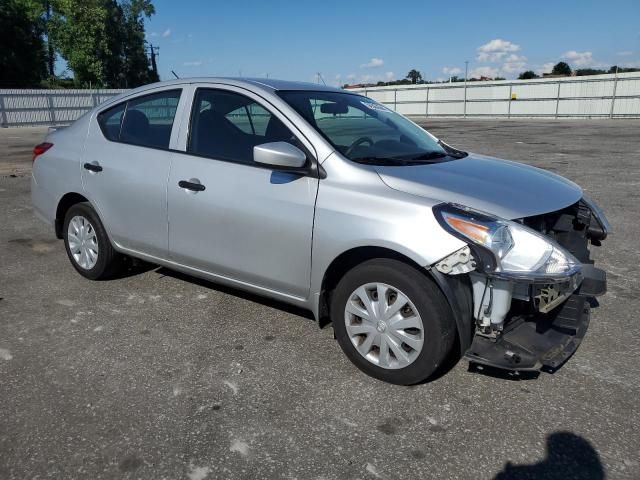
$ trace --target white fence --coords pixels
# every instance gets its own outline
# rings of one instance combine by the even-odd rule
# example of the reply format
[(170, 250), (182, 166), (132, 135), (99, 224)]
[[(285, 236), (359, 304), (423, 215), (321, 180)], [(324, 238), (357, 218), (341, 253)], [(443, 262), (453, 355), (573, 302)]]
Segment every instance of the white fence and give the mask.
[(0, 89), (0, 126), (4, 127), (15, 126), (56, 125), (69, 124), (97, 105), (126, 90), (28, 90)]
[[(478, 117), (557, 117), (615, 118), (640, 117), (640, 72), (618, 74), (526, 80), (473, 82), (361, 88), (353, 90), (364, 94), (405, 115), (423, 116)], [(62, 125), (70, 123), (95, 106), (126, 90), (6, 90), (0, 89), (0, 126)]]
[(405, 115), (423, 116), (482, 117), (570, 117), (607, 118), (640, 117), (640, 72), (600, 75), (580, 77), (547, 78), (531, 80), (468, 82), (360, 88), (352, 90), (363, 94)]

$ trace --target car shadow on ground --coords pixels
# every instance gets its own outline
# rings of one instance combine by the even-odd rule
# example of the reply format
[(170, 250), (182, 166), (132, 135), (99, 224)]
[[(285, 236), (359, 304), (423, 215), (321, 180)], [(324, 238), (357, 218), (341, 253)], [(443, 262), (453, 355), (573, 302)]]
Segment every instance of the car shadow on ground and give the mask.
[(605, 478), (605, 472), (598, 453), (592, 444), (585, 439), (571, 432), (560, 431), (550, 434), (547, 438), (545, 459), (540, 462), (529, 465), (517, 465), (507, 462), (502, 471), (495, 476), (493, 480), (531, 480), (535, 479), (556, 480), (572, 479), (577, 480), (601, 480)]
[(159, 268), (158, 265), (152, 264), (141, 260), (135, 259), (128, 257), (123, 257), (122, 260), (123, 263), (122, 268), (119, 269), (116, 274), (108, 278), (108, 280), (117, 280), (126, 278), (142, 274), (149, 271)]
[(216, 283), (203, 279), (195, 277), (162, 267), (152, 266), (157, 268), (156, 273), (160, 275), (174, 278), (226, 294), (276, 309), (315, 321), (312, 312), (283, 302), (258, 295)]

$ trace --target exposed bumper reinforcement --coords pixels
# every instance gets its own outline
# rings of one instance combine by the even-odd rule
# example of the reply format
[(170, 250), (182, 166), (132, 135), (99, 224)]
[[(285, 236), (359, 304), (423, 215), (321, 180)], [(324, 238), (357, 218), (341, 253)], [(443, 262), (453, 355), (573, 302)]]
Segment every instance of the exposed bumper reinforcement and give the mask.
[(475, 335), (471, 346), (465, 355), (465, 359), (475, 363), (508, 370), (521, 371), (556, 370), (576, 351), (586, 333), (590, 319), (590, 305), (586, 296), (573, 293), (566, 302), (549, 313), (521, 316), (509, 322), (500, 336), (496, 339)]

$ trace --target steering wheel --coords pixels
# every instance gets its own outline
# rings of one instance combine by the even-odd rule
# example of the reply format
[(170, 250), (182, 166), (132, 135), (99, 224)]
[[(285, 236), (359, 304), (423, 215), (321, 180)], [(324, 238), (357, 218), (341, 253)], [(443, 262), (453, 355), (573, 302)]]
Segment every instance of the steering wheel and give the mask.
[(370, 147), (371, 146), (375, 143), (374, 142), (371, 138), (367, 136), (363, 136), (355, 140), (348, 148), (345, 152), (345, 156), (349, 157), (353, 150), (359, 146), (364, 143), (369, 143)]

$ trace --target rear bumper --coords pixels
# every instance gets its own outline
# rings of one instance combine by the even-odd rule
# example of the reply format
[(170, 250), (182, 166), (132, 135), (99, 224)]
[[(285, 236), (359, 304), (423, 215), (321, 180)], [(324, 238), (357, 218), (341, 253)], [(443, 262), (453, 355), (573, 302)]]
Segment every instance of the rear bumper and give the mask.
[(40, 184), (37, 181), (34, 174), (32, 172), (31, 181), (31, 201), (34, 213), (35, 213), (36, 217), (50, 225), (53, 225), (55, 214), (56, 202), (52, 195)]

